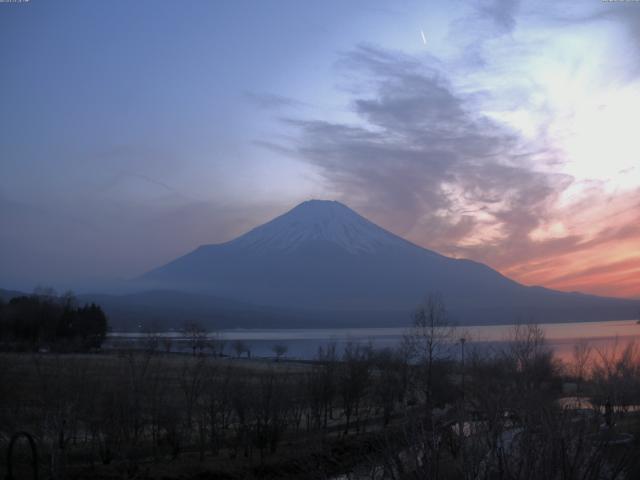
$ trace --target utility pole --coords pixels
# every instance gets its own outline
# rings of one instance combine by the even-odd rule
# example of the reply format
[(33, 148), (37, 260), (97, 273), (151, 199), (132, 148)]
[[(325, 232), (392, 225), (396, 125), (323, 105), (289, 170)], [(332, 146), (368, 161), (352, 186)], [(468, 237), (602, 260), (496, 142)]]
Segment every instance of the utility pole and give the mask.
[(461, 381), (462, 393), (462, 400), (463, 408), (464, 410), (465, 392), (465, 365), (464, 348), (466, 341), (467, 340), (463, 337), (459, 339), (461, 346), (461, 362), (462, 372), (461, 370), (462, 377)]
[(465, 379), (464, 348), (466, 340), (463, 336), (459, 339), (461, 348), (461, 384), (462, 396), (460, 410), (460, 424), (459, 428), (460, 436), (460, 447), (461, 459), (463, 466), (464, 477), (467, 478), (465, 448)]

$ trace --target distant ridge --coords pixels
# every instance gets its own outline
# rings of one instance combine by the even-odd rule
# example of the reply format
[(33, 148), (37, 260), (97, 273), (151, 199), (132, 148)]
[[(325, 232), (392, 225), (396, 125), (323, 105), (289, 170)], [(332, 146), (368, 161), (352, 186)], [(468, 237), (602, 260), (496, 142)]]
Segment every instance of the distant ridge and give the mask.
[(5, 302), (7, 302), (13, 298), (26, 295), (28, 295), (24, 293), (19, 291), (13, 290), (0, 289), (0, 299)]
[[(511, 323), (520, 319), (544, 322), (622, 319), (635, 318), (639, 302), (555, 291), (539, 287), (525, 287), (485, 265), (468, 260), (450, 258), (418, 246), (376, 225), (341, 203), (333, 201), (310, 200), (226, 243), (200, 246), (193, 251), (140, 277), (136, 282), (139, 289), (168, 289), (227, 298), (255, 305), (320, 312), (342, 312), (347, 320), (350, 316), (361, 324), (373, 312), (385, 312), (390, 324), (406, 321), (409, 313), (427, 292), (440, 292), (454, 320), (463, 323)], [(322, 326), (315, 319), (313, 326)]]

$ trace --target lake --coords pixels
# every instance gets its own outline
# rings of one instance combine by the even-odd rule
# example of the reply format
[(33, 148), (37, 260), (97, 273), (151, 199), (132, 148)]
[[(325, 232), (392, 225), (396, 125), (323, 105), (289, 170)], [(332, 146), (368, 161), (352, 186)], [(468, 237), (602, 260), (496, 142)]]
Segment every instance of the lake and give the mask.
[[(329, 329), (245, 329), (221, 330), (215, 333), (226, 342), (225, 354), (233, 355), (231, 342), (241, 340), (250, 347), (252, 356), (269, 357), (273, 356), (272, 348), (276, 343), (287, 346), (286, 358), (313, 359), (319, 347), (335, 342), (337, 350), (341, 351), (348, 342), (366, 343), (371, 342), (375, 348), (394, 347), (400, 343), (407, 328), (333, 328)], [(564, 360), (570, 360), (574, 345), (583, 338), (595, 349), (603, 350), (622, 349), (629, 341), (640, 340), (640, 325), (634, 320), (618, 321), (541, 324), (548, 342), (558, 357)], [(499, 347), (505, 344), (514, 329), (514, 325), (496, 325), (492, 326), (473, 326), (457, 327), (454, 338), (464, 337), (468, 339), (467, 348), (480, 350)], [(104, 348), (139, 345), (144, 342), (146, 335), (138, 333), (110, 333)], [(173, 350), (187, 351), (188, 346), (182, 332), (165, 332), (157, 335), (171, 338)]]

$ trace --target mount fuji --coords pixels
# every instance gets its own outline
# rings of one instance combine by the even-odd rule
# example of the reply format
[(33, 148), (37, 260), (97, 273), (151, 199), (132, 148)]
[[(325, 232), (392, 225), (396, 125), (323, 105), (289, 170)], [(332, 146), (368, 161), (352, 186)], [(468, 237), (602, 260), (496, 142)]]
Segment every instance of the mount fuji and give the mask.
[(147, 289), (179, 291), (230, 299), (248, 304), (313, 313), (314, 318), (322, 318), (322, 312), (363, 323), (369, 318), (376, 324), (404, 321), (426, 294), (436, 292), (442, 296), (452, 317), (460, 323), (500, 323), (527, 320), (542, 322), (633, 318), (639, 302), (572, 293), (559, 292), (539, 287), (528, 287), (513, 281), (487, 266), (470, 260), (450, 258), (418, 246), (374, 224), (341, 203), (332, 201), (311, 200), (233, 240), (222, 244), (204, 245), (185, 255), (140, 277), (137, 284)]

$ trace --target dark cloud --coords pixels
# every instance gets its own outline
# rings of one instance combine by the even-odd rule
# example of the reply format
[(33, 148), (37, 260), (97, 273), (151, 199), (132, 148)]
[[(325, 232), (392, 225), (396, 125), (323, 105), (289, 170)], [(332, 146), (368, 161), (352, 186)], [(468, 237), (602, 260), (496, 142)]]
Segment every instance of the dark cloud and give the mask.
[[(300, 131), (294, 147), (302, 158), (318, 167), (328, 184), (346, 200), (397, 232), (420, 240), (424, 244), (448, 253), (474, 254), (475, 249), (499, 248), (510, 256), (519, 255), (529, 242), (529, 234), (545, 220), (550, 206), (571, 182), (571, 177), (544, 173), (536, 168), (540, 153), (528, 154), (527, 146), (516, 134), (473, 110), (471, 97), (457, 92), (435, 66), (422, 64), (407, 56), (366, 46), (346, 55), (339, 64), (354, 78), (363, 77), (370, 89), (353, 95), (353, 109), (362, 122), (349, 124), (316, 120), (287, 120)], [(475, 236), (482, 237), (490, 230), (495, 233), (476, 247), (460, 246)]]
[(520, 6), (520, 0), (487, 0), (479, 2), (476, 6), (477, 12), (481, 15), (491, 20), (500, 32), (510, 32), (516, 27), (516, 15)]

